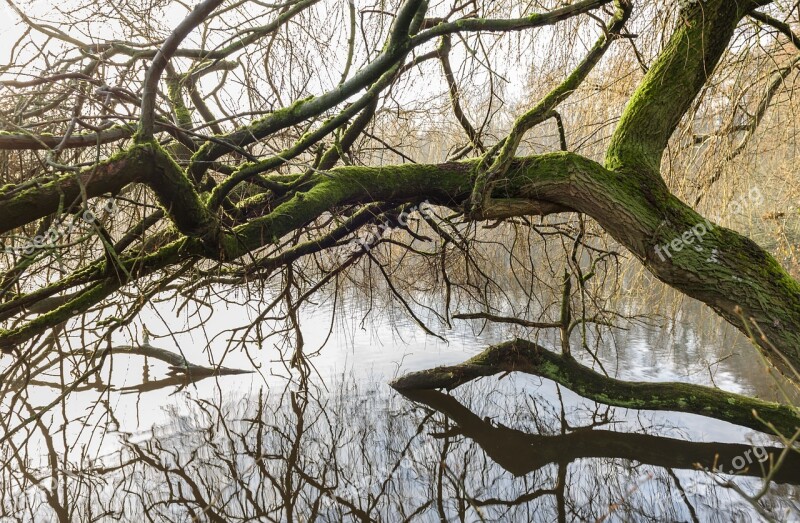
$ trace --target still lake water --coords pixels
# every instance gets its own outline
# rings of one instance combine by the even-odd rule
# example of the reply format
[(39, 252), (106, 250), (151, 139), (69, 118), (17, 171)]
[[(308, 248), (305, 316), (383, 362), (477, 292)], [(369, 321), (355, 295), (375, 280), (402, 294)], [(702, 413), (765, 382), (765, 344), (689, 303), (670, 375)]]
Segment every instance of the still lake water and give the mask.
[[(327, 300), (301, 311), (306, 353), (325, 346), (309, 360), (314, 369), (304, 390), (279, 356), (284, 346), (227, 354), (221, 364), (239, 369), (259, 365), (258, 373), (206, 378), (190, 384), (168, 376), (165, 364), (117, 354), (109, 366), (3, 449), (1, 521), (572, 521), (762, 521), (759, 511), (721, 481), (731, 480), (746, 493), (762, 488), (760, 457), (781, 452), (773, 437), (696, 415), (609, 408), (583, 398), (547, 380), (521, 374), (481, 379), (450, 392), (399, 394), (387, 384), (398, 374), (463, 361), (495, 342), (529, 334), (528, 330), (462, 321), (439, 333), (447, 342), (429, 336), (392, 306), (370, 310), (356, 302), (334, 312)], [(602, 344), (598, 355), (609, 373), (623, 379), (694, 382), (775, 400), (777, 389), (746, 340), (697, 304), (686, 299), (660, 327), (637, 326), (618, 331)], [(760, 504), (783, 521), (800, 521), (800, 459), (792, 452)], [(180, 345), (188, 360), (201, 365), (209, 358), (191, 347), (206, 345), (190, 333), (153, 339), (152, 345), (171, 350)], [(258, 310), (232, 306), (215, 312), (205, 327), (212, 335), (255, 315)], [(61, 388), (40, 383), (28, 389), (27, 406), (17, 402), (15, 413), (21, 418), (58, 397)], [(697, 469), (697, 464), (732, 471), (747, 459), (748, 466), (736, 475), (714, 475)], [(151, 310), (147, 324), (158, 336), (158, 316)]]

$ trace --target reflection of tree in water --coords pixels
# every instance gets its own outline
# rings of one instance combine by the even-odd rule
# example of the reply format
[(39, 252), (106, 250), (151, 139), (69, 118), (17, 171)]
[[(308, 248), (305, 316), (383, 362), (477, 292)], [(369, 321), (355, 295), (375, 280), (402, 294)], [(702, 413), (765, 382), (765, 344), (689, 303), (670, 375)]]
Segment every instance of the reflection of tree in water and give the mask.
[[(690, 442), (657, 435), (673, 428), (660, 425), (627, 432), (614, 432), (614, 410), (604, 407), (591, 413), (565, 412), (566, 407), (520, 391), (507, 381), (488, 380), (460, 388), (458, 397), (430, 391), (409, 393), (409, 398), (345, 382), (326, 395), (286, 389), (235, 401), (191, 400), (185, 408), (175, 409), (172, 423), (144, 435), (128, 435), (122, 451), (88, 464), (61, 454), (64, 430), (38, 422), (30, 442), (42, 440), (45, 445), (9, 446), (2, 451), (5, 465), (1, 477), (3, 516), (21, 520), (84, 521), (121, 518), (139, 521), (469, 521), (670, 520), (693, 521), (742, 519), (753, 509), (733, 493), (717, 487), (706, 472), (695, 471), (695, 464), (729, 463), (752, 448), (748, 445)], [(761, 506), (777, 515), (788, 508), (800, 482), (800, 460), (792, 452)], [(758, 488), (762, 472), (756, 463), (736, 481), (746, 488)], [(41, 450), (50, 457), (45, 463), (34, 463)], [(513, 419), (514, 429), (500, 422)]]

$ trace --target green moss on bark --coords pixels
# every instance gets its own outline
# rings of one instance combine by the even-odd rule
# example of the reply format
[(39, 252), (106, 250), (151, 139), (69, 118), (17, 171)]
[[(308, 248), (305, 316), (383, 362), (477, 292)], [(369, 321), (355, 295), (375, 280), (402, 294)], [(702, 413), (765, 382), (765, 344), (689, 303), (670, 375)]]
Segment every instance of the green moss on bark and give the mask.
[(555, 354), (532, 342), (518, 339), (491, 347), (460, 365), (432, 369), (409, 374), (394, 381), (391, 386), (401, 391), (440, 388), (452, 389), (477, 378), (512, 371), (524, 372), (549, 379), (585, 397), (607, 405), (625, 408), (692, 413), (711, 417), (764, 432), (773, 432), (761, 420), (771, 423), (781, 434), (792, 436), (800, 426), (800, 412), (794, 407), (764, 401), (712, 388), (682, 383), (658, 383), (622, 381), (604, 376), (582, 365), (572, 358)]

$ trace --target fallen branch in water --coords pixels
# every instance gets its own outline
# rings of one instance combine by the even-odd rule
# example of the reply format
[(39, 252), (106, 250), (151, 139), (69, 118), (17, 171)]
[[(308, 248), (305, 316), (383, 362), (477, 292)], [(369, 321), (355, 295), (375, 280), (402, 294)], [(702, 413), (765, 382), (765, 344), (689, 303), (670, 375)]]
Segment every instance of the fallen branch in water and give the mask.
[(170, 365), (169, 369), (171, 374), (184, 373), (191, 377), (214, 375), (229, 375), (246, 374), (254, 372), (250, 370), (235, 369), (223, 367), (207, 367), (193, 364), (188, 362), (182, 355), (144, 343), (136, 346), (124, 345), (102, 350), (95, 353), (94, 357), (99, 358), (106, 354), (118, 354), (135, 355), (160, 360)]
[(647, 410), (672, 411), (702, 415), (768, 433), (794, 434), (800, 425), (800, 412), (794, 407), (768, 402), (713, 388), (676, 382), (655, 383), (622, 381), (602, 375), (581, 364), (571, 357), (558, 355), (530, 341), (518, 339), (490, 347), (483, 352), (461, 364), (410, 373), (393, 381), (390, 385), (398, 391), (433, 389), (452, 389), (480, 377), (490, 376), (503, 372), (522, 372), (549, 379), (589, 399), (611, 406)]

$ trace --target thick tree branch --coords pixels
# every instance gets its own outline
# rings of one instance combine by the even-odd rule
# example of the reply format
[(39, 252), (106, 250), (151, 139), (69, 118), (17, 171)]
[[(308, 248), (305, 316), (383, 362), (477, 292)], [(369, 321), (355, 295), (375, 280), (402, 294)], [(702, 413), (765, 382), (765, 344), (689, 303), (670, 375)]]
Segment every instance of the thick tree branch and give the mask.
[[(413, 31), (391, 31), (394, 36), (379, 56), (335, 89), (319, 96), (298, 100), (289, 106), (278, 110), (262, 119), (222, 137), (226, 143), (241, 147), (251, 144), (282, 129), (321, 114), (356, 94), (376, 81), (387, 71), (403, 59), (410, 51), (435, 38), (458, 32), (479, 31), (516, 31), (551, 25), (563, 20), (589, 12), (611, 2), (611, 0), (583, 0), (574, 4), (545, 13), (532, 15), (517, 19), (498, 20), (494, 19), (467, 19), (441, 24), (408, 37)], [(230, 151), (224, 144), (208, 143), (194, 157), (190, 172), (192, 178), (198, 181), (211, 163)]]
[(748, 14), (753, 19), (768, 25), (776, 29), (787, 37), (796, 48), (800, 50), (800, 37), (793, 32), (789, 24), (776, 19), (768, 14), (757, 11), (753, 11)]
[(131, 126), (116, 126), (105, 131), (89, 133), (75, 134), (68, 137), (43, 135), (34, 133), (25, 134), (0, 132), (0, 150), (52, 150), (59, 146), (64, 149), (86, 148), (116, 142), (130, 138), (136, 130)]
[(661, 158), (671, 136), (714, 70), (727, 47), (740, 20), (757, 6), (757, 2), (738, 0), (705, 0), (685, 11), (667, 45), (645, 75), (632, 97), (612, 137), (606, 156), (606, 167), (613, 170), (635, 171), (642, 175), (659, 178)]
[[(587, 214), (630, 251), (660, 280), (707, 304), (746, 334), (753, 320), (767, 339), (757, 341), (771, 361), (782, 368), (784, 356), (795, 368), (800, 368), (800, 286), (769, 254), (746, 237), (713, 224), (672, 195), (662, 184), (644, 187), (631, 175), (607, 170), (595, 162), (571, 153), (555, 153), (515, 160), (506, 174), (506, 183), (491, 196), (498, 202), (515, 202), (501, 215), (546, 214), (570, 209)], [(188, 239), (174, 256), (201, 256), (221, 260), (234, 260), (282, 238), (318, 218), (343, 206), (385, 202), (414, 202), (427, 197), (431, 203), (459, 208), (465, 204), (473, 186), (476, 161), (428, 165), (411, 164), (379, 167), (341, 167), (314, 176), (303, 192), (297, 192), (265, 215), (223, 232), (215, 215), (209, 211), (178, 167), (149, 146), (138, 146), (132, 154), (104, 166), (116, 174), (84, 179), (88, 195), (116, 191), (132, 181), (143, 181), (152, 187), (174, 224)], [(0, 230), (8, 230), (6, 223), (28, 221), (54, 212), (58, 207), (59, 185), (54, 182), (44, 187), (45, 205), (20, 202), (18, 198), (0, 199)], [(24, 202), (37, 202), (38, 189), (30, 189), (22, 194)], [(69, 177), (63, 181), (74, 195), (78, 195), (78, 184)], [(15, 213), (26, 215), (25, 221), (15, 217)]]
[[(450, 390), (477, 378), (513, 371), (529, 373), (549, 379), (587, 398), (612, 406), (648, 410), (664, 410), (700, 414), (768, 433), (777, 430), (780, 434), (791, 435), (800, 427), (800, 413), (793, 407), (763, 401), (716, 389), (686, 383), (658, 383), (621, 381), (599, 374), (568, 356), (559, 356), (532, 342), (518, 339), (491, 347), (462, 364), (411, 373), (392, 382), (394, 388), (401, 391), (444, 388)], [(765, 426), (765, 421), (773, 426)]]
[(182, 41), (214, 11), (225, 0), (206, 0), (196, 6), (193, 10), (176, 28), (164, 43), (154, 58), (146, 74), (142, 94), (141, 117), (139, 135), (137, 139), (143, 142), (150, 141), (153, 137), (155, 122), (155, 110), (158, 84), (163, 73), (173, 55)]

